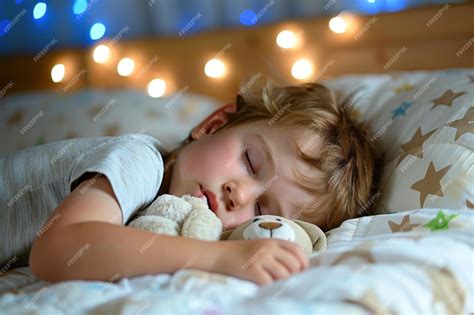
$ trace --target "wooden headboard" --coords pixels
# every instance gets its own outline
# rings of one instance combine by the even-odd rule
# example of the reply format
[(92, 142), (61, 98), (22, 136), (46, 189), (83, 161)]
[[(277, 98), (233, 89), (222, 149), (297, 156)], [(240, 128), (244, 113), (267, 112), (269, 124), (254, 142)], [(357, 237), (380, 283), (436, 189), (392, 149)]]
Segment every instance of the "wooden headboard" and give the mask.
[[(309, 81), (350, 73), (378, 73), (397, 70), (414, 70), (468, 67), (474, 66), (474, 12), (474, 1), (461, 4), (427, 6), (390, 14), (382, 14), (374, 16), (355, 16), (352, 31), (341, 34), (333, 33), (328, 27), (329, 18), (323, 18), (293, 21), (247, 29), (221, 30), (188, 37), (130, 40), (118, 40), (112, 47), (112, 56), (107, 64), (97, 64), (92, 59), (92, 49), (61, 50), (48, 52), (35, 61), (33, 56), (13, 56), (0, 58), (0, 88), (7, 94), (22, 91), (54, 89), (66, 94), (84, 88), (102, 88), (111, 89), (130, 88), (145, 89), (148, 82), (157, 76), (167, 81), (167, 93), (186, 91), (209, 95), (223, 101), (233, 100), (242, 81), (252, 79), (264, 81), (270, 79), (279, 84), (296, 84), (302, 82), (291, 77), (291, 66), (297, 59), (308, 58), (314, 62), (315, 70)], [(285, 50), (276, 45), (275, 37), (283, 29), (292, 30), (301, 36), (302, 42), (299, 48)], [(203, 71), (205, 63), (217, 55), (224, 61), (227, 67), (227, 76), (218, 79), (207, 77)], [(135, 71), (130, 77), (120, 77), (115, 70), (119, 59), (126, 56), (134, 58), (136, 63)], [(55, 63), (65, 63), (67, 71), (64, 82), (53, 83), (50, 76), (51, 68)], [(10, 85), (7, 92), (4, 87)]]

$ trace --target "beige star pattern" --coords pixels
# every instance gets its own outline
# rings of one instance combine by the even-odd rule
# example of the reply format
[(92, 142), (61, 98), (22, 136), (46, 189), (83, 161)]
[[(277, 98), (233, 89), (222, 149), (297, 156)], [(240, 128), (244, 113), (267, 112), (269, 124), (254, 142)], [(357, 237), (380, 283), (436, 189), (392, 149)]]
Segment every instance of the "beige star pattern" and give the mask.
[(364, 309), (369, 310), (370, 314), (389, 315), (396, 314), (396, 312), (390, 309), (387, 304), (382, 302), (378, 299), (377, 294), (371, 288), (361, 296), (356, 299), (351, 298), (347, 298), (344, 300), (353, 303), (357, 305), (361, 305)]
[(466, 205), (468, 209), (474, 209), (474, 203), (471, 203), (467, 198), (466, 201)]
[(431, 281), (433, 301), (444, 306), (444, 309), (447, 314), (462, 314), (466, 298), (466, 292), (463, 286), (449, 269), (445, 268), (440, 268), (433, 265), (429, 265), (422, 269)]
[(340, 263), (353, 257), (357, 257), (364, 261), (368, 263), (375, 263), (375, 259), (372, 254), (373, 243), (368, 242), (345, 252), (331, 263), (330, 265), (335, 265), (340, 264)]
[(447, 125), (449, 126), (457, 129), (455, 136), (455, 141), (460, 137), (465, 134), (468, 133), (474, 133), (474, 107), (470, 107), (470, 108), (466, 113), (463, 118), (453, 121)]
[(396, 166), (398, 166), (403, 159), (407, 156), (412, 153), (414, 149), (418, 149), (414, 155), (418, 157), (419, 158), (423, 158), (423, 143), (437, 130), (435, 129), (429, 132), (424, 135), (421, 133), (421, 129), (419, 126), (412, 138), (407, 142), (401, 145), (403, 152), (400, 156)]
[(414, 183), (410, 188), (419, 192), (420, 192), (420, 207), (424, 207), (424, 203), (429, 193), (430, 194), (439, 196), (443, 196), (442, 187), (441, 189), (440, 181), (446, 173), (451, 167), (452, 165), (447, 166), (436, 172), (433, 162), (431, 161), (429, 165), (426, 173), (424, 178)]
[(398, 225), (395, 221), (388, 220), (388, 224), (390, 228), (393, 233), (400, 232), (406, 232), (411, 231), (416, 227), (420, 225), (421, 224), (412, 224), (410, 221), (410, 215), (405, 215), (402, 219), (402, 221)]
[(445, 105), (451, 107), (454, 100), (459, 97), (467, 93), (465, 92), (459, 92), (455, 93), (450, 89), (449, 89), (443, 93), (443, 95), (438, 98), (434, 99), (431, 102), (435, 105), (431, 108), (435, 108), (440, 105)]

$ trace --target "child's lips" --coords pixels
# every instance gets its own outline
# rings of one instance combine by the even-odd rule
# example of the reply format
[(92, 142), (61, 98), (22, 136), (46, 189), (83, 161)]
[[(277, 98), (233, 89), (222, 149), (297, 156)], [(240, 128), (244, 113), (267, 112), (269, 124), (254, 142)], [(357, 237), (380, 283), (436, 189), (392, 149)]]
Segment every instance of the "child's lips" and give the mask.
[(210, 210), (215, 213), (217, 212), (218, 204), (217, 199), (214, 193), (211, 191), (205, 189), (200, 185), (201, 190), (200, 192), (206, 197)]

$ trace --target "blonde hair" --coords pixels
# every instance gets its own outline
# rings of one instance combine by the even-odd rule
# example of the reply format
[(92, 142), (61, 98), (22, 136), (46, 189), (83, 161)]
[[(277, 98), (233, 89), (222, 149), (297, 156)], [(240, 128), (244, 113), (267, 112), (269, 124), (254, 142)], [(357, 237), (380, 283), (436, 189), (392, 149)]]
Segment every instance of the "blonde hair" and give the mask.
[(305, 205), (303, 213), (313, 216), (320, 216), (320, 212), (326, 214), (326, 218), (320, 227), (326, 230), (339, 226), (344, 220), (369, 214), (373, 214), (380, 193), (377, 188), (383, 161), (376, 155), (374, 147), (362, 124), (356, 121), (350, 114), (350, 107), (345, 104), (338, 105), (332, 91), (321, 84), (315, 83), (307, 83), (295, 86), (274, 87), (270, 81), (256, 93), (243, 88), (236, 98), (237, 112), (230, 115), (228, 123), (218, 130), (218, 133), (238, 125), (263, 120), (267, 120), (276, 126), (293, 127), (304, 127), (321, 138), (321, 149), (318, 156), (310, 156), (303, 152), (302, 147), (296, 145), (298, 157), (320, 170), (323, 175), (316, 178), (311, 178), (295, 170), (295, 179), (301, 186), (315, 194), (315, 201), (309, 205)]

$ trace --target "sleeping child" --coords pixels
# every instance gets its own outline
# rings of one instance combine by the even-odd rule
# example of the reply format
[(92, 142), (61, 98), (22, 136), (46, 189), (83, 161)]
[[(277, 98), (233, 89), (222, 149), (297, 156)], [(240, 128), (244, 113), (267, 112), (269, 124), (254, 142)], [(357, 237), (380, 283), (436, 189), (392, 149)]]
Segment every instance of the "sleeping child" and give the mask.
[(319, 83), (307, 83), (296, 86), (276, 87), (270, 83), (257, 91), (242, 90), (234, 103), (225, 105), (210, 115), (190, 132), (189, 138), (163, 158), (158, 139), (142, 134), (129, 134), (116, 137), (84, 138), (65, 140), (32, 147), (0, 157), (0, 263), (11, 268), (28, 264), (35, 275), (42, 280), (53, 282), (77, 279), (110, 281), (118, 273), (122, 278), (150, 274), (173, 273), (186, 266), (201, 270), (229, 275), (264, 285), (308, 269), (308, 260), (299, 245), (288, 241), (274, 239), (219, 241), (205, 241), (178, 236), (159, 235), (127, 226), (129, 221), (161, 194), (205, 196), (210, 208), (221, 221), (226, 231), (257, 215), (270, 214), (311, 222), (326, 230), (339, 226), (344, 220), (372, 213), (375, 206), (367, 203), (376, 191), (381, 160), (376, 156), (372, 142), (360, 123), (353, 119), (345, 106), (338, 106), (332, 91)]

